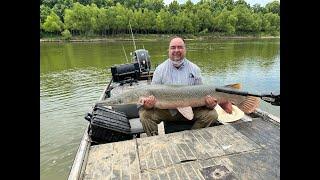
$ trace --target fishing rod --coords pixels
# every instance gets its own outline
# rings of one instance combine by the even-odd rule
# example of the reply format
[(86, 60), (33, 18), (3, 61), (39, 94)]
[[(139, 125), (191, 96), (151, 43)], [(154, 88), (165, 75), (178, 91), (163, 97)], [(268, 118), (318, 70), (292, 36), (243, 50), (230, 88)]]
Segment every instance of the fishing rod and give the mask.
[(134, 50), (136, 50), (136, 44), (135, 43), (133, 34), (131, 24), (129, 20), (129, 24), (132, 37), (134, 45)]
[(129, 63), (125, 50), (123, 44), (122, 45), (123, 51), (126, 58), (127, 63)]
[(252, 96), (261, 98), (264, 101), (276, 106), (280, 106), (280, 94), (276, 95), (271, 92), (270, 94), (258, 94), (250, 93), (245, 91), (241, 91), (227, 88), (216, 88), (217, 93), (218, 92), (222, 92), (230, 94), (234, 94), (244, 96)]

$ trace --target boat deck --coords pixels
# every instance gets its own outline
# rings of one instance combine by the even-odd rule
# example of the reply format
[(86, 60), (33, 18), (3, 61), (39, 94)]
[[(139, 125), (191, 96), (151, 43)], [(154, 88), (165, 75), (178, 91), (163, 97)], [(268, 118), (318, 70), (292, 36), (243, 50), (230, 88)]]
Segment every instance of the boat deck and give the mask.
[(214, 179), (280, 179), (280, 124), (259, 117), (247, 122), (242, 121), (229, 124), (194, 130), (183, 131), (175, 133), (155, 136), (99, 145), (91, 146), (88, 156), (88, 160), (82, 178), (86, 179), (153, 179)]

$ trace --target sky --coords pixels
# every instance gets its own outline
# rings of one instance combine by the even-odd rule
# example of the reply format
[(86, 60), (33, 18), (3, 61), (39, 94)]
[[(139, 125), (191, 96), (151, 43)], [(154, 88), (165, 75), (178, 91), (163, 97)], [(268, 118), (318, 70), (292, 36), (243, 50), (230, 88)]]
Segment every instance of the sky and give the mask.
[[(264, 6), (268, 3), (273, 1), (275, 0), (245, 0), (249, 5), (250, 3), (250, 7), (251, 6), (255, 4), (261, 4), (259, 5)], [(173, 0), (164, 0), (165, 5), (166, 4), (170, 4)], [(181, 4), (182, 4), (188, 0), (176, 0)], [(194, 3), (200, 2), (199, 1), (199, 0), (190, 0)], [(279, 0), (278, 0), (279, 2), (281, 1)], [(235, 1), (237, 0), (233, 0)]]

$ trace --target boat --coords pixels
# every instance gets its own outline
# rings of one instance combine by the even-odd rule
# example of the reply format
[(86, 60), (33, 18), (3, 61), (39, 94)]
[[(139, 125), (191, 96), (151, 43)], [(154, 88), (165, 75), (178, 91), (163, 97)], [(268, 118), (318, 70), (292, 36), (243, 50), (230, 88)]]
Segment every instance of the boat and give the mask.
[[(280, 179), (280, 118), (260, 109), (232, 123), (216, 123), (206, 128), (191, 130), (192, 122), (184, 123), (160, 123), (158, 136), (146, 137), (139, 119), (136, 106), (124, 109), (120, 107), (104, 107), (93, 105), (92, 110), (84, 118), (89, 121), (82, 138), (69, 175), (68, 180), (91, 179), (260, 179)], [(151, 61), (147, 50), (141, 49), (134, 51), (131, 63), (111, 67), (112, 78), (103, 91), (99, 99), (101, 101), (130, 89), (149, 84), (152, 78)], [(280, 94), (278, 100), (280, 106)]]

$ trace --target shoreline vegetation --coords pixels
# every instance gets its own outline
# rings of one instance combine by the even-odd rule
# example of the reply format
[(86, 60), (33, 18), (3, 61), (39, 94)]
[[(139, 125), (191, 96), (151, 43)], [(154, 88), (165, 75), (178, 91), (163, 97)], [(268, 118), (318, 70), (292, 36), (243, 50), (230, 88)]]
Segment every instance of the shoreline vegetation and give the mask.
[(58, 0), (40, 0), (40, 41), (102, 41), (110, 41), (132, 39), (131, 33), (135, 35), (135, 39), (140, 40), (150, 40), (167, 39), (169, 35), (179, 35), (187, 39), (200, 39), (225, 38), (229, 39), (242, 38), (255, 38), (276, 37), (280, 37), (280, 2), (276, 0), (263, 6), (259, 4), (250, 5), (244, 0), (202, 0), (197, 3), (188, 0), (184, 3), (180, 4), (177, 0), (173, 0), (170, 4), (165, 4), (163, 0)]
[[(134, 36), (134, 40), (137, 41), (149, 41), (170, 40), (168, 39), (175, 35), (181, 36), (186, 40), (200, 40), (221, 39), (280, 39), (280, 36), (264, 35), (226, 35), (215, 34), (201, 35), (197, 35), (165, 34), (135, 34)], [(133, 40), (131, 34), (126, 34), (122, 35), (118, 34), (117, 35), (103, 36), (104, 37), (98, 36), (75, 36), (68, 40), (64, 39), (60, 36), (50, 37), (46, 37), (40, 38), (40, 42), (106, 42), (127, 41), (131, 41)]]

